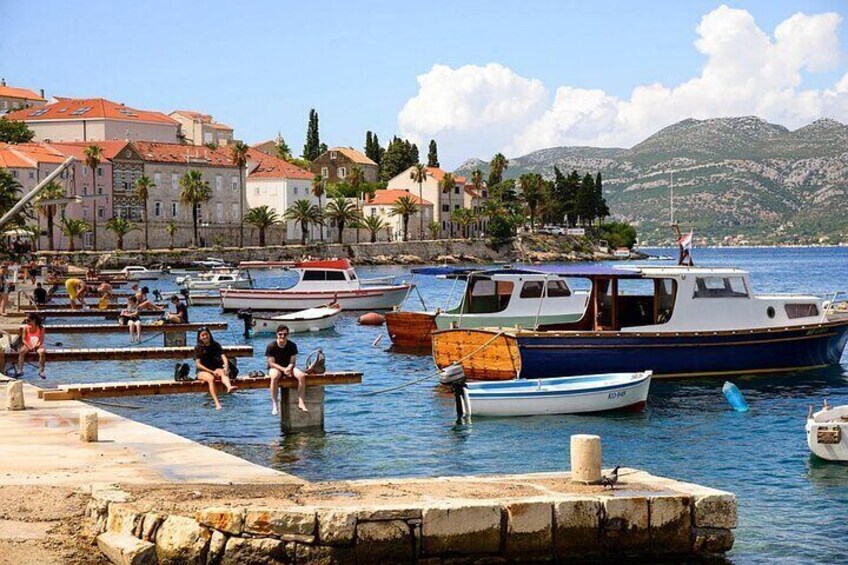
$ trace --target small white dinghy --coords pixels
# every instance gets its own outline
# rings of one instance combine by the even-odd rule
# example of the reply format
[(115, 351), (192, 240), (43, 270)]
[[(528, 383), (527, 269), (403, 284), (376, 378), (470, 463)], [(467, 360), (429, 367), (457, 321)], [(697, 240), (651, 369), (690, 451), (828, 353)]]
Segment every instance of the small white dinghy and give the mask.
[(848, 405), (829, 407), (825, 401), (821, 410), (813, 413), (811, 406), (806, 425), (806, 431), (808, 447), (813, 454), (825, 460), (848, 462)]
[(540, 379), (519, 379), (508, 381), (467, 383), (471, 414), (481, 416), (523, 416), (553, 414), (574, 414), (626, 409), (636, 411), (644, 410), (648, 394), (652, 371), (633, 373), (616, 373)]
[(341, 305), (334, 303), (295, 312), (289, 314), (267, 317), (253, 315), (253, 328), (255, 333), (274, 333), (280, 324), (286, 325), (291, 333), (308, 332), (315, 332), (332, 328), (338, 315), (343, 311)]

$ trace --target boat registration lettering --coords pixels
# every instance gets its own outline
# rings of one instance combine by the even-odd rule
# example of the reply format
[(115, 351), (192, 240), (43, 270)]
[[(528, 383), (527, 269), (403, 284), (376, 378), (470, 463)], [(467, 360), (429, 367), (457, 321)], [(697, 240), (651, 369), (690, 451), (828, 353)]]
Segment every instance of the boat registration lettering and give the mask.
[(816, 328), (808, 330), (806, 335), (817, 335), (827, 333), (828, 329), (826, 328)]
[(613, 391), (615, 392), (610, 392), (608, 395), (608, 399), (615, 399), (624, 397), (627, 394), (626, 391)]

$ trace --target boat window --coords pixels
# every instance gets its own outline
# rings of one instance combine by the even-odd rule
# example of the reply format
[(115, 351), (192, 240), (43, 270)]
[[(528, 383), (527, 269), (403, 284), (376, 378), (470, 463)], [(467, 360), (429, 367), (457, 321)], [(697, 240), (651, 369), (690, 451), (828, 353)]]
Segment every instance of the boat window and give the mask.
[(326, 280), (333, 281), (342, 281), (346, 280), (345, 276), (343, 271), (327, 271), (326, 276), (327, 274)]
[(743, 277), (726, 277), (715, 276), (711, 277), (697, 277), (695, 283), (695, 289), (693, 298), (746, 298), (749, 296), (744, 279)]
[(352, 280), (356, 280), (357, 278), (355, 272), (351, 270), (350, 272), (349, 270), (349, 279)]
[[(554, 298), (563, 297), (569, 297), (571, 294), (570, 290), (565, 282), (560, 280), (556, 280), (547, 282), (547, 293), (546, 297)], [(540, 298), (542, 294), (543, 281), (528, 281), (523, 284), (520, 294), (520, 298), (526, 299)]]
[(520, 298), (525, 299), (540, 298), (542, 293), (543, 284), (542, 281), (528, 281), (524, 282), (520, 293)]
[(563, 297), (567, 297), (571, 296), (571, 292), (564, 280), (555, 280), (547, 282), (547, 296), (552, 298)]
[(785, 304), (785, 310), (788, 318), (792, 319), (808, 317), (814, 317), (820, 315), (816, 304), (811, 303), (803, 304), (789, 304)]
[(490, 279), (474, 279), (471, 283), (471, 287), (468, 294), (469, 299), (465, 311), (470, 314), (480, 314), (500, 312), (506, 309), (509, 303), (514, 287), (514, 283), (507, 281), (494, 281)]
[(219, 278), (220, 281), (231, 281), (235, 278), (229, 275), (224, 275)]
[(303, 281), (325, 281), (325, 271), (310, 270), (306, 270), (303, 274)]
[(676, 288), (673, 279), (619, 279), (617, 293), (617, 314), (620, 328), (657, 325), (666, 323), (670, 320), (672, 315)]

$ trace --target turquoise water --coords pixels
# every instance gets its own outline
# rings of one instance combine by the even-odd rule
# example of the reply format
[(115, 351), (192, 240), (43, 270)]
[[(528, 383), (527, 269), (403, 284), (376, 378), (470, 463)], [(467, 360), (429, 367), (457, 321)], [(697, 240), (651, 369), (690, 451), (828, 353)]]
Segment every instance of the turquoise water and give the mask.
[[(329, 370), (359, 370), (365, 374), (363, 385), (327, 389), (326, 432), (280, 435), (278, 419), (271, 416), (268, 391), (245, 391), (222, 398), (223, 410), (215, 413), (208, 398), (192, 395), (115, 399), (114, 411), (275, 468), (314, 480), (326, 479), (549, 471), (568, 469), (568, 437), (575, 433), (595, 433), (603, 438), (604, 464), (637, 467), (651, 472), (735, 492), (739, 498), (740, 523), (730, 560), (735, 563), (832, 563), (845, 561), (845, 540), (848, 536), (848, 466), (824, 463), (809, 456), (803, 428), (809, 404), (819, 406), (826, 396), (831, 404), (848, 403), (848, 364), (821, 371), (762, 377), (742, 377), (734, 379), (752, 409), (749, 413), (735, 413), (723, 398), (721, 379), (653, 383), (646, 413), (597, 416), (562, 416), (480, 420), (465, 426), (455, 426), (453, 400), (435, 391), (431, 380), (391, 393), (375, 396), (362, 395), (424, 376), (434, 368), (430, 357), (389, 352), (387, 336), (374, 348), (372, 342), (386, 329), (357, 326), (355, 313), (345, 313), (335, 331), (292, 336), (304, 354), (320, 346), (326, 351)], [(695, 258), (700, 265), (735, 266), (750, 270), (756, 292), (825, 292), (848, 288), (848, 249), (696, 249)], [(110, 363), (53, 364), (48, 383), (110, 381), (125, 378), (171, 378), (173, 361)], [(222, 343), (255, 345), (257, 357), (239, 363), (243, 372), (264, 368), (261, 358), (267, 338), (243, 340), (240, 333), (241, 322), (227, 314), (232, 329), (216, 333)], [(425, 278), (418, 281), (428, 306), (442, 305), (452, 286), (447, 281)], [(67, 346), (123, 346), (128, 342), (124, 336), (56, 336)], [(358, 268), (360, 276), (405, 275), (409, 270), (399, 267)], [(258, 273), (260, 284), (284, 284), (291, 281), (291, 274)], [(222, 318), (215, 308), (195, 308), (190, 312), (194, 321)], [(161, 336), (154, 336), (146, 345), (161, 345)], [(170, 282), (150, 284), (168, 290)]]

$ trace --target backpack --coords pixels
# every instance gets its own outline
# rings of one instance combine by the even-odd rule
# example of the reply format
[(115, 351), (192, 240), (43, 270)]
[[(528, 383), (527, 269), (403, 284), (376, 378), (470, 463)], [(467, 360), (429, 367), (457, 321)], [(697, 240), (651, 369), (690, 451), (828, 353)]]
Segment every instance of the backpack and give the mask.
[(191, 380), (195, 380), (190, 377), (190, 366), (186, 363), (176, 363), (174, 373), (174, 380), (178, 382), (193, 381)]

